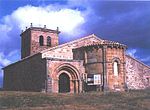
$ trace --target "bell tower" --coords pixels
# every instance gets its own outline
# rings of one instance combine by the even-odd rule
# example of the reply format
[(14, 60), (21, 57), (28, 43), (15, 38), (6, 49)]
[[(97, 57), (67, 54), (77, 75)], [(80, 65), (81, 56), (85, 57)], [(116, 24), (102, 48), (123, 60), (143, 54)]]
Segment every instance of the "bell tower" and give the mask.
[(48, 29), (47, 29), (45, 24), (44, 27), (45, 28), (37, 27), (33, 27), (31, 22), (31, 24), (30, 28), (25, 28), (27, 29), (23, 32), (22, 32), (20, 36), (21, 36), (21, 57), (22, 59), (26, 57), (37, 53), (45, 49), (57, 46), (58, 44), (59, 46), (58, 35), (60, 32), (58, 28), (58, 26), (56, 30)]

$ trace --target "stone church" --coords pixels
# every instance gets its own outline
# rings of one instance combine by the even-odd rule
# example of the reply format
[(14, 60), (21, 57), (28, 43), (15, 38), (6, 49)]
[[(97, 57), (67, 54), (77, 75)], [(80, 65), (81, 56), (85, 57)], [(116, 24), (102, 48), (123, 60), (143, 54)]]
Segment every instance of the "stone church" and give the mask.
[(123, 44), (116, 42), (108, 40), (104, 40), (100, 38), (93, 34), (70, 42), (59, 45), (59, 41), (58, 39), (60, 31), (58, 29), (54, 30), (45, 28), (31, 26), (21, 33), (21, 60), (7, 66), (8, 67), (3, 68), (4, 72), (4, 90), (21, 91), (42, 91), (56, 93), (66, 93), (64, 92), (76, 93), (92, 91), (124, 91), (128, 89), (145, 89), (150, 87), (150, 67), (146, 65), (138, 60), (126, 54), (127, 46)]

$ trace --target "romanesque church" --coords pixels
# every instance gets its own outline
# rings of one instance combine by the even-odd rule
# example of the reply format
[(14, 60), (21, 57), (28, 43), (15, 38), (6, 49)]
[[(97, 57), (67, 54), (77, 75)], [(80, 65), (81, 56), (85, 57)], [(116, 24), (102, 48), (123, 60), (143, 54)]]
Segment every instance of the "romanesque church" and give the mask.
[(146, 65), (138, 60), (126, 54), (127, 46), (123, 44), (116, 42), (108, 40), (104, 40), (97, 36), (93, 34), (70, 42), (59, 45), (58, 37), (60, 32), (58, 28), (55, 30), (47, 29), (45, 26), (44, 28), (31, 26), (21, 33), (21, 60), (7, 66), (8, 67), (3, 68), (4, 72), (4, 90), (19, 91), (33, 91), (57, 93), (65, 93), (67, 92), (72, 93), (76, 93), (92, 91), (124, 91), (130, 89), (145, 89), (150, 87), (150, 67)]

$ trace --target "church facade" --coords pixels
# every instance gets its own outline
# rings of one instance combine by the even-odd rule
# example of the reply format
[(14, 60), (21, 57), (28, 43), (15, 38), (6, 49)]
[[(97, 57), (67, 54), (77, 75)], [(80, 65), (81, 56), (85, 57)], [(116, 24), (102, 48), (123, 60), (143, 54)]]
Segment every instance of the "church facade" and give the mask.
[(150, 67), (146, 65), (134, 58), (130, 56), (126, 55), (127, 46), (123, 44), (117, 42), (106, 40), (101, 39), (94, 34), (60, 45), (59, 44), (58, 36), (60, 32), (58, 29), (54, 30), (48, 29), (46, 28), (34, 27), (30, 27), (21, 33), (21, 60), (12, 64), (7, 66), (8, 67), (3, 68), (4, 72), (4, 90), (27, 91), (42, 91), (56, 93), (63, 93), (68, 92), (73, 93), (77, 93), (89, 91), (124, 91), (128, 89), (145, 89), (150, 87)]

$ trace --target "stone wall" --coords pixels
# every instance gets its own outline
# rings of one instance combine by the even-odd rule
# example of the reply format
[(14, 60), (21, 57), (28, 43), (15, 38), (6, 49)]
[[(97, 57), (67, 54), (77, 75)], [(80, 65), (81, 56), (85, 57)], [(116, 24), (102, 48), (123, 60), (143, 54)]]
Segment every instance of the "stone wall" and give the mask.
[[(106, 58), (107, 66), (106, 64), (107, 71), (106, 69), (107, 73), (107, 81), (109, 88), (113, 89), (111, 90), (115, 89), (113, 90), (118, 89), (122, 89), (123, 91), (125, 84), (125, 50), (124, 48), (120, 48), (115, 47), (111, 48), (107, 48), (106, 51)], [(118, 63), (118, 74), (116, 77), (114, 74), (114, 66), (113, 68), (114, 64), (113, 65), (114, 61), (117, 61)]]
[(84, 61), (85, 71), (87, 74), (102, 74), (103, 72), (103, 57), (102, 48), (98, 48), (93, 46), (92, 47), (88, 47), (83, 49), (83, 48), (74, 49), (73, 52), (73, 59), (78, 60), (82, 60)]
[[(125, 50), (123, 47), (115, 46), (112, 45), (111, 47), (107, 46), (105, 46), (101, 45), (101, 46), (92, 45), (90, 46), (78, 48), (73, 50), (74, 55), (74, 59), (79, 60), (83, 60), (84, 62), (85, 72), (88, 74), (100, 74), (102, 78), (102, 82), (103, 86), (107, 87), (111, 90), (115, 90), (117, 89), (121, 91), (124, 90), (125, 84)], [(114, 69), (113, 65), (114, 61), (117, 61), (118, 63), (118, 74), (116, 77), (114, 74)]]
[(8, 90), (23, 91), (40, 91), (45, 88), (44, 85), (45, 87), (46, 71), (46, 60), (42, 60), (40, 54), (36, 54), (36, 55), (30, 57), (17, 62), (8, 66), (4, 68), (4, 90)]
[(128, 89), (145, 89), (149, 87), (150, 87), (150, 67), (146, 65), (134, 58), (128, 55), (126, 55), (126, 81)]
[[(55, 46), (59, 45), (58, 36), (59, 32), (56, 30), (52, 30), (44, 28), (31, 27), (27, 29), (21, 34), (21, 42), (22, 40), (21, 45), (22, 43), (21, 48), (21, 58), (25, 58), (26, 57), (37, 53), (43, 50), (47, 49), (51, 47), (55, 47)], [(43, 38), (43, 46), (40, 46), (39, 39), (39, 38), (42, 34)], [(48, 35), (51, 39), (51, 46), (48, 46), (47, 43), (47, 39)]]
[[(39, 30), (33, 29), (31, 31), (31, 55), (32, 55), (45, 49), (47, 49), (51, 47), (55, 47), (55, 46), (59, 45), (58, 36), (59, 35), (55, 32), (52, 32), (46, 31), (43, 29)], [(39, 36), (42, 35), (44, 39), (43, 40), (43, 46), (40, 46), (39, 41)], [(47, 37), (50, 36), (51, 38), (51, 46), (47, 46)]]

